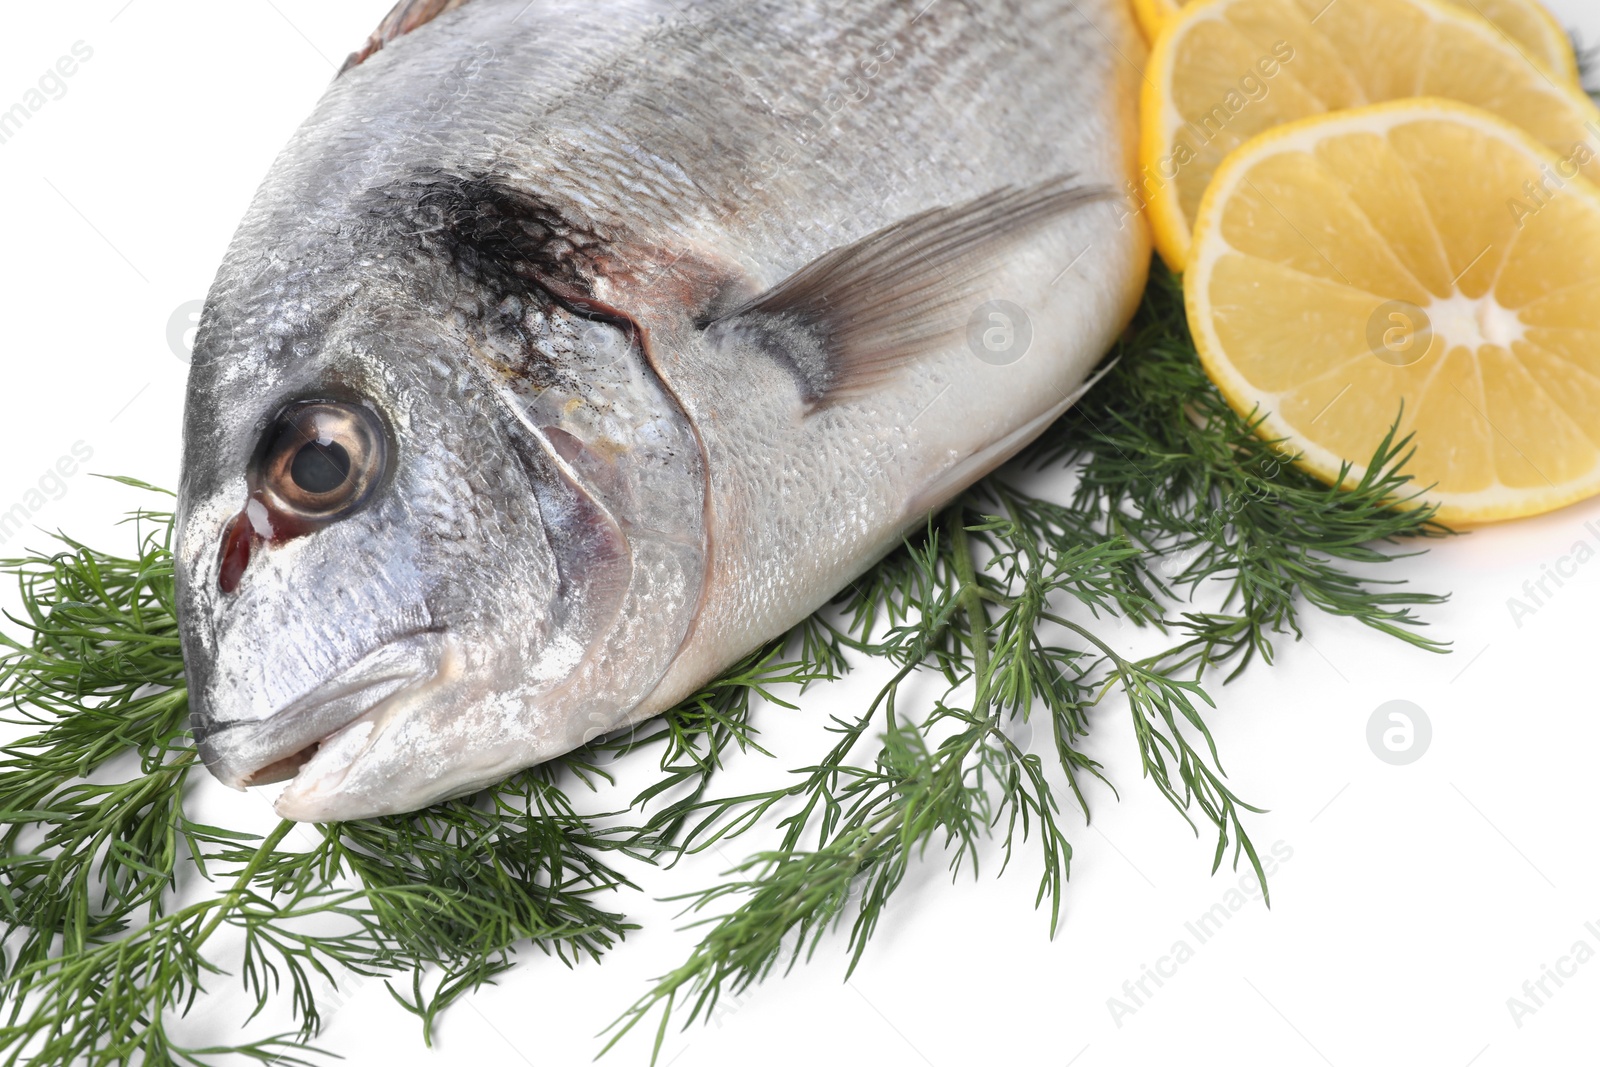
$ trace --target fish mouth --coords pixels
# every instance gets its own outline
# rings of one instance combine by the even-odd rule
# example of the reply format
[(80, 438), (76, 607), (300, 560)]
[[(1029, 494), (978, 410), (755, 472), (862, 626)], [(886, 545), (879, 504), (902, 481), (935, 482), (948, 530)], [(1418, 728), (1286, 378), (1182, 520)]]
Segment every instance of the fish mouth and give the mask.
[[(366, 654), (357, 662), (262, 719), (235, 723), (196, 724), (198, 750), (213, 775), (226, 785), (241, 790), (300, 777), (315, 763), (323, 764), (321, 777), (326, 778), (329, 749), (349, 749), (354, 733), (367, 738), (417, 691), (437, 676), (446, 653), (446, 636), (437, 631), (423, 631), (399, 637)], [(350, 752), (343, 762), (346, 769), (356, 753)]]

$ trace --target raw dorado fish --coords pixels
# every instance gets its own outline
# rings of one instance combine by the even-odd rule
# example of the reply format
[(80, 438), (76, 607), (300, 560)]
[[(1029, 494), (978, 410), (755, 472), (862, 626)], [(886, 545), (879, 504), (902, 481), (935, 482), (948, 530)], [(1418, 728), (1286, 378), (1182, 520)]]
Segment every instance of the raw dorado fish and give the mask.
[(345, 68), (272, 168), (222, 263), (199, 328), (187, 400), (178, 546), (181, 625), (196, 741), (213, 774), (236, 787), (293, 779), (276, 804), (285, 817), (324, 822), (406, 811), (475, 789), (671, 707), (736, 659), (811, 613), (958, 492), (1014, 453), (1065, 411), (1135, 308), (1148, 269), (1148, 233), (1121, 195), (1135, 167), (1135, 89), (1144, 55), (1123, 0), (703, 0), (433, 0), (403, 3)]

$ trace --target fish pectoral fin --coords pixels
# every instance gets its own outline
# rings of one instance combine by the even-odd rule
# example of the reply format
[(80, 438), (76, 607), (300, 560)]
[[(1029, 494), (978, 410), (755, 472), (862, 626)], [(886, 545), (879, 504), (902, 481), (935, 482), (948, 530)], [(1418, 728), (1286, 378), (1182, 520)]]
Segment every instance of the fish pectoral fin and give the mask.
[(1109, 188), (1076, 186), (1068, 175), (1023, 188), (1005, 187), (963, 204), (932, 209), (896, 222), (854, 243), (826, 253), (763, 294), (704, 325), (714, 340), (748, 344), (785, 364), (794, 373), (809, 412), (868, 392), (921, 356), (940, 349), (965, 326), (977, 288), (996, 269), (1007, 248), (1049, 222), (1085, 204), (1113, 198)]

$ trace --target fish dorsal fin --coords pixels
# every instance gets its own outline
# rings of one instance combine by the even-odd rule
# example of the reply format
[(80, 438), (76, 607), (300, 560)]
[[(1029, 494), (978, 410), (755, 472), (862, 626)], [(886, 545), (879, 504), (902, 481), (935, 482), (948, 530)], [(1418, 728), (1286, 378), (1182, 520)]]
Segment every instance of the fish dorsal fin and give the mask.
[(414, 30), (446, 12), (462, 6), (471, 0), (400, 0), (383, 20), (361, 49), (349, 56), (340, 70), (340, 74), (360, 64), (380, 50), (389, 42)]
[(713, 340), (749, 344), (786, 364), (794, 372), (809, 411), (868, 392), (918, 357), (942, 348), (966, 323), (975, 293), (1009, 246), (1050, 221), (1086, 203), (1111, 198), (1110, 190), (1075, 186), (1069, 176), (1022, 188), (1003, 188), (963, 204), (932, 209), (907, 218), (816, 259), (768, 291), (705, 324)]

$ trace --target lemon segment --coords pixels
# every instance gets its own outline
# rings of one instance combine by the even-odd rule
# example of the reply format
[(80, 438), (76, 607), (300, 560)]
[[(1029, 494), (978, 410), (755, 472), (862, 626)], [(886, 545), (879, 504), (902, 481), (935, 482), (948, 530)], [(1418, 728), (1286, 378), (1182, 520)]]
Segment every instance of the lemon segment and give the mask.
[(1355, 481), (1398, 416), (1416, 451), (1407, 469), (1446, 522), (1465, 525), (1540, 513), (1600, 492), (1600, 189), (1578, 175), (1578, 166), (1493, 114), (1448, 100), (1410, 99), (1299, 120), (1253, 138), (1224, 162), (1199, 207), (1185, 295), (1191, 329), (1206, 371), (1235, 411), (1264, 415), (1262, 436), (1282, 440), (1306, 470), (1333, 483), (1346, 462)]

